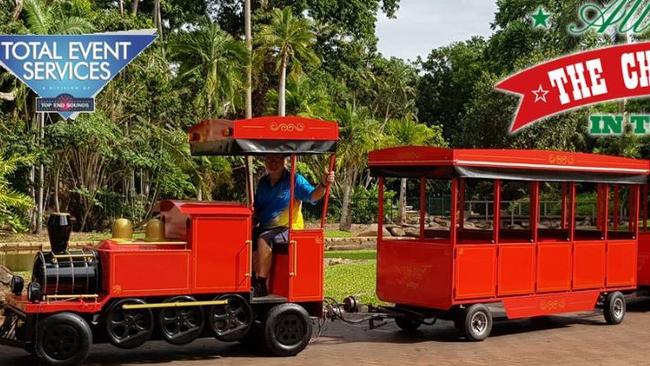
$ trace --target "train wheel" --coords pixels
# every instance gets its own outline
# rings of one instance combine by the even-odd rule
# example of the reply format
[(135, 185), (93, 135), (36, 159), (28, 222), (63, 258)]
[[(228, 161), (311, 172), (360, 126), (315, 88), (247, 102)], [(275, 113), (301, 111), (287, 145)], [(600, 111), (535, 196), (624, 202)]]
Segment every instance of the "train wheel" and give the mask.
[[(159, 314), (159, 323), (163, 339), (171, 344), (180, 345), (190, 343), (200, 336), (203, 330), (205, 322), (203, 309), (199, 307), (195, 306), (191, 307), (162, 308)], [(197, 300), (189, 296), (179, 296), (165, 300), (165, 302), (193, 302)]]
[(66, 312), (55, 314), (41, 321), (38, 325), (38, 330), (35, 348), (35, 355), (46, 364), (56, 366), (77, 365), (82, 363), (87, 358), (92, 340), (92, 332), (89, 326), (85, 320), (76, 314)]
[(303, 350), (308, 344), (312, 333), (312, 323), (306, 310), (301, 305), (290, 303), (286, 303), (274, 306), (268, 313), (265, 320), (263, 330), (264, 346), (272, 355), (279, 356), (292, 356), (297, 354)]
[(121, 307), (127, 304), (145, 304), (145, 301), (138, 299), (122, 299), (112, 304), (106, 313), (105, 322), (107, 334), (110, 342), (117, 347), (127, 349), (135, 348), (140, 346), (146, 342), (151, 337), (154, 327), (154, 318), (151, 309), (134, 309), (126, 310)]
[(215, 305), (210, 307), (208, 314), (208, 322), (216, 338), (225, 342), (232, 342), (241, 339), (247, 335), (253, 323), (253, 312), (249, 303), (241, 295), (221, 295), (214, 300), (227, 300), (228, 302), (223, 305)]
[(605, 319), (608, 324), (613, 325), (620, 324), (623, 320), (625, 316), (626, 310), (626, 304), (624, 296), (621, 292), (616, 291), (608, 294), (605, 300), (603, 310)]
[(488, 337), (491, 331), (492, 325), (492, 316), (487, 306), (480, 304), (474, 304), (465, 309), (464, 316), (464, 328), (463, 328), (466, 338), (471, 341), (481, 341)]
[(401, 329), (406, 332), (414, 332), (419, 328), (422, 323), (422, 321), (418, 319), (409, 318), (401, 317), (396, 317), (395, 320), (396, 325)]

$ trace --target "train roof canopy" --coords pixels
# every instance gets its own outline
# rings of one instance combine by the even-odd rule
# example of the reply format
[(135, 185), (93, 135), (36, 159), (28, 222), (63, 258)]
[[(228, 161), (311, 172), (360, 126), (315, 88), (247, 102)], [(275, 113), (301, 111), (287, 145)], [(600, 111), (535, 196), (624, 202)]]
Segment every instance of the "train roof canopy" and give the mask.
[(647, 160), (641, 160), (605, 155), (542, 150), (468, 149), (453, 149), (417, 146), (407, 146), (373, 151), (369, 154), (368, 165), (373, 175), (389, 177), (423, 177), (446, 179), (456, 176), (471, 178), (541, 181), (565, 181), (634, 184), (645, 183), (650, 172), (650, 166)]
[(215, 120), (205, 120), (193, 126), (189, 131), (191, 155), (257, 155), (271, 153), (294, 154), (315, 154), (335, 152), (339, 135), (337, 123), (328, 121), (299, 117), (282, 117), (271, 116), (248, 119), (234, 120), (219, 119)]

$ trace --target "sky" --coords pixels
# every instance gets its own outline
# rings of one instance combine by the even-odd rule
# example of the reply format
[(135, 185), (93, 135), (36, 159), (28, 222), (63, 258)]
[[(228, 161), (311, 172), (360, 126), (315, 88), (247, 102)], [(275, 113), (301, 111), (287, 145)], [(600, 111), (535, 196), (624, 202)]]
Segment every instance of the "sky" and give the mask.
[(432, 49), (458, 41), (466, 40), (475, 35), (488, 36), (492, 33), (489, 25), (493, 22), (496, 9), (496, 0), (401, 0), (399, 9), (395, 19), (389, 19), (383, 14), (379, 15), (376, 29), (376, 33), (379, 40), (378, 49), (386, 57), (396, 57), (413, 60), (418, 56), (425, 58)]

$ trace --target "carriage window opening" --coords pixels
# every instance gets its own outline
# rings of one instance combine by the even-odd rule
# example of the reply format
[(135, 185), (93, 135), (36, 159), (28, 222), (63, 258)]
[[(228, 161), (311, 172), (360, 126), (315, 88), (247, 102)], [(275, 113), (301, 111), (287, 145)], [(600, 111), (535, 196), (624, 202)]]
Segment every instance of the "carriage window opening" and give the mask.
[(499, 206), (500, 212), (499, 237), (499, 242), (530, 242), (531, 238), (530, 219), (531, 212), (530, 208), (531, 192), (531, 184), (528, 182), (512, 181), (502, 181)]
[(604, 226), (600, 221), (603, 216), (604, 204), (604, 185), (599, 185), (595, 183), (583, 183), (575, 183), (575, 200), (576, 198), (574, 219), (575, 224), (574, 235), (574, 240), (599, 240), (604, 239)]
[(457, 234), (458, 243), (493, 243), (493, 235), (494, 201), (494, 181), (474, 179), (462, 179), (459, 185), (459, 200), (462, 204), (461, 208), (457, 214), (459, 223)]
[(448, 180), (426, 180), (425, 203), (424, 237), (426, 240), (439, 241), (448, 241), (450, 238), (451, 210), (451, 182)]
[(558, 240), (565, 241), (569, 239), (570, 235), (569, 231), (568, 218), (570, 214), (570, 204), (569, 183), (544, 182), (540, 183), (539, 202), (539, 218), (537, 226), (539, 241), (551, 241)]
[(635, 192), (636, 186), (626, 185), (610, 185), (608, 198), (608, 239), (632, 239), (635, 234), (634, 224), (630, 220), (631, 217), (635, 217)]
[(384, 210), (385, 219), (384, 226), (384, 230), (385, 239), (395, 238), (406, 239), (416, 239), (420, 238), (420, 195), (420, 190), (421, 186), (419, 178), (386, 178), (385, 183), (384, 199), (385, 203)]

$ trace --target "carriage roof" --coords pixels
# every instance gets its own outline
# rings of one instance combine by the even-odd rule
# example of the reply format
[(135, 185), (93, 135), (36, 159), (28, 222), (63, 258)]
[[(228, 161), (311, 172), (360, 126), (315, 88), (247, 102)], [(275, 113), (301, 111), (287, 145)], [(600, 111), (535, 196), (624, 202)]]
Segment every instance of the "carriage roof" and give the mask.
[(572, 181), (632, 184), (645, 183), (650, 172), (650, 166), (647, 160), (642, 160), (596, 154), (543, 150), (485, 149), (454, 149), (418, 146), (408, 146), (377, 150), (370, 153), (368, 165), (373, 175), (392, 177), (418, 177), (423, 176), (433, 178), (465, 177), (470, 178), (551, 181)]

